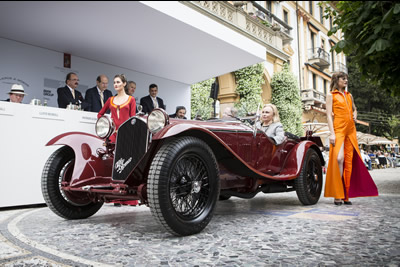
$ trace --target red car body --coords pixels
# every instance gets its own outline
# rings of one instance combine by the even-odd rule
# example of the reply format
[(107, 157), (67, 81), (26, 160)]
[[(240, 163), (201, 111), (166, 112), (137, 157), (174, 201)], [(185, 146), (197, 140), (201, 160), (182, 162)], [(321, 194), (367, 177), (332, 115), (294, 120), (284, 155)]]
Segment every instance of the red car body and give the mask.
[[(132, 117), (119, 128), (116, 144), (90, 134), (75, 132), (65, 133), (50, 140), (47, 145), (63, 145), (49, 160), (44, 169), (42, 179), (42, 191), (47, 204), (56, 214), (69, 219), (77, 219), (91, 216), (106, 202), (138, 200), (140, 204), (149, 205), (153, 214), (166, 229), (176, 235), (190, 235), (201, 231), (211, 219), (216, 199), (227, 199), (232, 196), (252, 199), (257, 193), (283, 192), (296, 190), (302, 203), (306, 205), (316, 204), (321, 192), (323, 159), (320, 149), (320, 138), (313, 138), (310, 133), (301, 138), (289, 135), (281, 145), (275, 145), (265, 133), (239, 121), (202, 121), (170, 119), (165, 115), (166, 122), (163, 128), (154, 134), (149, 133), (145, 116)], [(79, 212), (81, 208), (87, 206), (89, 211)], [(163, 202), (168, 202), (165, 208)]]

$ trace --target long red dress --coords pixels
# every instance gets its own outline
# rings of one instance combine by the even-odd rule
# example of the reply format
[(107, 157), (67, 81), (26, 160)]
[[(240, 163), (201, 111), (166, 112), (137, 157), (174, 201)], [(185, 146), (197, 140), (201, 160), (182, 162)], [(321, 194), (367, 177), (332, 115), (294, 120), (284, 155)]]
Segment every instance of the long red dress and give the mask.
[[(126, 102), (121, 105), (116, 105), (113, 101), (115, 96), (108, 98), (108, 99), (101, 110), (99, 112), (97, 117), (99, 118), (104, 115), (109, 108), (111, 111), (111, 117), (113, 120), (116, 127), (115, 133), (110, 137), (110, 141), (115, 143), (116, 139), (116, 134), (118, 129), (120, 125), (131, 117), (136, 115), (136, 101), (134, 97), (130, 96)], [(138, 204), (138, 200), (115, 200), (110, 202), (125, 205), (129, 205), (134, 206)], [(118, 111), (119, 109), (119, 115)]]
[[(331, 92), (332, 94), (332, 109), (334, 114), (333, 123), (336, 138), (335, 147), (330, 143), (329, 160), (326, 178), (325, 191), (325, 197), (333, 197), (337, 199), (372, 196), (378, 196), (378, 191), (376, 186), (362, 160), (358, 145), (352, 107), (353, 106), (351, 94), (347, 92), (342, 93), (337, 90)], [(340, 178), (340, 171), (337, 159), (339, 151), (344, 142), (344, 157), (343, 176)]]
[[(115, 142), (116, 138), (116, 134), (118, 129), (121, 124), (136, 114), (136, 101), (134, 97), (130, 96), (129, 97), (127, 101), (121, 105), (116, 105), (113, 101), (115, 97), (114, 96), (109, 98), (108, 99), (101, 110), (99, 112), (97, 117), (99, 118), (102, 117), (109, 109), (111, 112), (111, 117), (113, 120), (116, 127), (116, 131), (115, 132), (110, 138), (111, 142)], [(118, 115), (118, 111), (119, 109), (119, 113)]]

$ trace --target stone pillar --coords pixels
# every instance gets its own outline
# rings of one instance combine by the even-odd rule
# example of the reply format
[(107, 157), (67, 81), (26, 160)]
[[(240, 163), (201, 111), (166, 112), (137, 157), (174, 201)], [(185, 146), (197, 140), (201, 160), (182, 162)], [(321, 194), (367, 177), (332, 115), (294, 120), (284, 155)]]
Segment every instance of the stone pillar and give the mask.
[(264, 83), (262, 86), (262, 92), (261, 97), (262, 95), (262, 100), (264, 104), (271, 103), (272, 93), (271, 82), (271, 78), (266, 69), (264, 68), (263, 78), (265, 82)]
[(236, 83), (234, 73), (228, 73), (218, 77), (219, 87), (219, 92), (218, 99), (220, 102), (220, 116), (222, 116), (222, 114), (226, 107), (233, 107), (235, 103), (239, 101), (239, 96), (236, 92)]
[(284, 61), (278, 58), (276, 58), (274, 62), (274, 73), (281, 72), (283, 68)]

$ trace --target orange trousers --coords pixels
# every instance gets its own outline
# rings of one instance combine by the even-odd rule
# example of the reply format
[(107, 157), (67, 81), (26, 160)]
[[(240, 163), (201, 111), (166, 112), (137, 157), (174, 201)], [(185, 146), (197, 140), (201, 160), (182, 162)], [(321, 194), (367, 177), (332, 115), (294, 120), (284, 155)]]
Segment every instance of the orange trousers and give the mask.
[[(353, 156), (358, 156), (361, 158), (358, 151), (357, 142), (355, 138), (352, 134), (348, 135), (337, 133), (336, 138), (335, 146), (330, 145), (329, 161), (328, 166), (326, 178), (325, 189), (324, 197), (333, 197), (337, 199), (348, 199), (351, 179), (352, 169), (352, 164)], [(340, 170), (338, 162), (338, 154), (343, 144), (344, 155), (343, 172), (342, 177), (340, 174)], [(356, 150), (356, 155), (354, 155), (354, 150)]]
[(345, 189), (345, 199), (348, 200), (349, 190), (352, 171), (352, 164), (353, 154), (354, 148), (349, 138), (349, 137), (346, 136), (344, 140), (344, 153), (343, 174), (343, 182)]

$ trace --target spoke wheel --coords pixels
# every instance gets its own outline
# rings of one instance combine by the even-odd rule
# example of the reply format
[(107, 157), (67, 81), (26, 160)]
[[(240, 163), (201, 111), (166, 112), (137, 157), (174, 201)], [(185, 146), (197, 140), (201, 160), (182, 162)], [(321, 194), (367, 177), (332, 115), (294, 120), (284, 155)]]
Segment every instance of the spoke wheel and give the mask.
[(71, 180), (75, 159), (74, 151), (69, 147), (65, 146), (54, 152), (47, 161), (44, 168), (41, 179), (42, 193), (45, 201), (47, 205), (53, 212), (61, 217), (68, 219), (81, 219), (89, 217), (96, 213), (100, 209), (103, 204), (102, 202), (94, 203), (91, 201), (85, 193), (75, 193), (64, 191), (61, 186), (62, 183), (69, 183)]
[(151, 211), (154, 216), (167, 230), (175, 235), (181, 236), (194, 234), (203, 230), (212, 218), (213, 212), (219, 193), (220, 186), (218, 169), (215, 158), (211, 150), (205, 142), (193, 137), (182, 137), (162, 146), (154, 158), (150, 168), (148, 180), (148, 189), (149, 203)]
[(172, 176), (169, 185), (169, 191), (172, 204), (178, 216), (185, 220), (190, 220), (196, 218), (203, 212), (206, 206), (210, 191), (209, 177), (208, 176), (205, 164), (197, 155), (188, 153), (179, 158), (174, 167), (172, 172)]
[(322, 189), (323, 179), (321, 161), (317, 153), (312, 149), (308, 149), (299, 177), (295, 181), (296, 193), (301, 203), (305, 205), (312, 205), (317, 203), (320, 197)]

